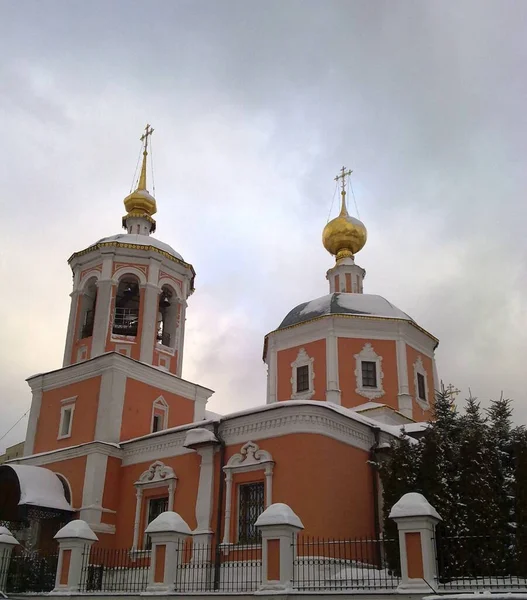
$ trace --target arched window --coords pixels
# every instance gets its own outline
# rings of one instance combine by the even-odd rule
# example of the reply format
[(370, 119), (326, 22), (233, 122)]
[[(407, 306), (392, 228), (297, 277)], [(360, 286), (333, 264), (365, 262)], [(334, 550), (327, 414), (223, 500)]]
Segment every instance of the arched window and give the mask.
[(136, 336), (138, 328), (140, 303), (139, 282), (136, 276), (127, 274), (122, 277), (119, 282), (116, 296), (114, 318), (112, 332), (115, 334), (129, 336)]
[(159, 298), (157, 325), (157, 339), (160, 344), (167, 347), (175, 348), (175, 341), (177, 328), (179, 307), (176, 294), (168, 285), (163, 285), (161, 291)]
[(63, 488), (65, 500), (70, 504), (71, 504), (72, 500), (71, 487), (68, 481), (63, 475), (59, 473), (55, 473), (56, 477), (57, 476), (61, 483)]
[(95, 277), (92, 277), (86, 284), (82, 293), (80, 319), (80, 334), (79, 336), (81, 339), (91, 337), (93, 334), (94, 319), (97, 296), (97, 281)]

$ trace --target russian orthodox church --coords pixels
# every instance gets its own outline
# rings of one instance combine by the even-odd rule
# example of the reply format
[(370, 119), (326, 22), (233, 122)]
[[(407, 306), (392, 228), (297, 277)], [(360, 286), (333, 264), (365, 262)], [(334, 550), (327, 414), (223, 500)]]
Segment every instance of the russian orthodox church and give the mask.
[(365, 271), (354, 259), (367, 241), (365, 224), (349, 215), (346, 204), (346, 179), (350, 173), (343, 168), (336, 179), (341, 185), (341, 211), (323, 230), (323, 243), (336, 262), (326, 273), (330, 293), (292, 308), (276, 329), (265, 335), (263, 357), (267, 367), (267, 399), (258, 407), (222, 416), (206, 411), (213, 390), (182, 378), (187, 303), (194, 290), (195, 268), (169, 245), (154, 238), (156, 201), (147, 189), (148, 142), (153, 129), (147, 127), (143, 139), (143, 161), (136, 189), (124, 199), (123, 233), (106, 237), (73, 254), (68, 261), (73, 273), (73, 287), (62, 368), (28, 377), (32, 400), (23, 456), (0, 466), (0, 520), (7, 521), (19, 540), (30, 546), (45, 547), (63, 523), (74, 517), (86, 520), (104, 547), (143, 548), (148, 541), (143, 534), (148, 523), (164, 510), (176, 510), (192, 528), (195, 541), (235, 546), (258, 540), (254, 520), (272, 502), (285, 502), (301, 517), (307, 535), (342, 537), (366, 536), (379, 531), (380, 494), (377, 476), (369, 463), (372, 454), (400, 434), (403, 424), (407, 432), (418, 431), (430, 417), (437, 380), (434, 355), (438, 340), (385, 298), (363, 293)]

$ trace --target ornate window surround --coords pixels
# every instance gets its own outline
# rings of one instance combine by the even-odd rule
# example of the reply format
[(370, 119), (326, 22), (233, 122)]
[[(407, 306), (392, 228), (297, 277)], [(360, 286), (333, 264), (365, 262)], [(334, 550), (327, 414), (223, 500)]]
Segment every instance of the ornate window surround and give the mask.
[[(418, 405), (424, 410), (428, 410), (430, 407), (429, 398), (428, 381), (427, 372), (424, 367), (422, 360), (422, 358), (419, 354), (413, 366), (414, 374), (414, 381), (415, 399)], [(422, 375), (424, 379), (424, 383), (426, 400), (421, 399), (419, 396), (418, 379), (418, 374)]]
[[(292, 376), (290, 381), (292, 385), (292, 392), (291, 399), (310, 400), (314, 393), (314, 381), (315, 375), (313, 366), (314, 358), (309, 356), (303, 346), (299, 351), (296, 360), (291, 363), (292, 371)], [(308, 366), (309, 370), (309, 388), (306, 390), (301, 392), (297, 392), (297, 368), (302, 366)]]
[[(371, 400), (372, 400), (382, 397), (385, 393), (383, 386), (383, 382), (384, 374), (382, 370), (382, 357), (376, 353), (371, 343), (366, 343), (360, 353), (354, 355), (356, 362), (355, 377), (356, 375), (356, 393)], [(376, 388), (370, 387), (364, 387), (362, 381), (362, 361), (375, 362), (376, 366), (377, 386)]]
[(147, 470), (143, 472), (139, 478), (134, 484), (136, 491), (136, 506), (134, 524), (133, 545), (133, 549), (137, 549), (139, 540), (139, 531), (142, 503), (144, 490), (160, 487), (168, 486), (168, 510), (172, 512), (174, 501), (174, 494), (177, 482), (177, 477), (173, 469), (160, 461), (154, 461)]
[(249, 472), (261, 469), (265, 470), (265, 508), (269, 507), (272, 503), (272, 481), (274, 462), (270, 453), (265, 450), (260, 449), (256, 443), (250, 441), (243, 445), (239, 453), (232, 456), (224, 467), (226, 486), (226, 496), (224, 516), (224, 532), (222, 545), (230, 545), (230, 539), (233, 477), (233, 473), (240, 473)]
[(150, 431), (153, 432), (154, 415), (156, 414), (156, 408), (161, 411), (163, 411), (162, 427), (161, 430), (168, 429), (168, 422), (169, 406), (162, 395), (155, 400), (152, 404), (151, 424)]

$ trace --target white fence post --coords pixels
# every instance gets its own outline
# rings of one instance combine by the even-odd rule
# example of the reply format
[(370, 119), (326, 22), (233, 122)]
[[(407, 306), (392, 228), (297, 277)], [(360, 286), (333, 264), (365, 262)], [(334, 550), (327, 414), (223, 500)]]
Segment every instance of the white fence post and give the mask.
[(435, 526), (441, 519), (434, 507), (430, 505), (424, 496), (418, 493), (407, 493), (392, 507), (389, 517), (395, 521), (398, 526), (401, 569), (401, 582), (398, 588), (398, 592), (430, 592), (431, 588), (437, 591), (437, 569), (435, 551)]
[(270, 506), (257, 518), (256, 525), (262, 534), (262, 578), (260, 590), (289, 590), (292, 586), (294, 571), (294, 562), (296, 547), (296, 539), (299, 531), (304, 529), (302, 522), (288, 505), (281, 503), (275, 503)]
[[(55, 587), (51, 594), (63, 594), (66, 592), (78, 592), (81, 585), (83, 562), (83, 558), (89, 551), (94, 542), (98, 541), (98, 538), (85, 521), (81, 520), (73, 520), (60, 529), (54, 537), (59, 542), (59, 553), (55, 583)], [(89, 563), (86, 559), (85, 564)]]
[(19, 543), (14, 537), (8, 529), (2, 526), (0, 529), (0, 593), (6, 593), (6, 582), (10, 564), (12, 552), (15, 546), (19, 544)]
[(171, 511), (167, 511), (162, 513), (148, 525), (145, 531), (151, 538), (152, 546), (147, 592), (160, 592), (175, 591), (177, 572), (183, 558), (184, 544), (185, 539), (192, 534), (188, 525), (178, 513)]

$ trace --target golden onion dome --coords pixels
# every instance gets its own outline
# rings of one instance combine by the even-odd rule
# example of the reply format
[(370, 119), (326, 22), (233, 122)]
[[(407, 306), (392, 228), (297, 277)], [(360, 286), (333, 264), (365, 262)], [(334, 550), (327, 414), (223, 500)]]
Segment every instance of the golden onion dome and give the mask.
[(342, 200), (342, 204), (339, 216), (328, 222), (324, 228), (322, 235), (322, 241), (324, 246), (328, 252), (335, 256), (337, 261), (346, 258), (351, 257), (363, 248), (367, 239), (367, 231), (365, 225), (359, 220), (349, 215), (346, 206), (346, 193), (343, 188), (341, 192)]

